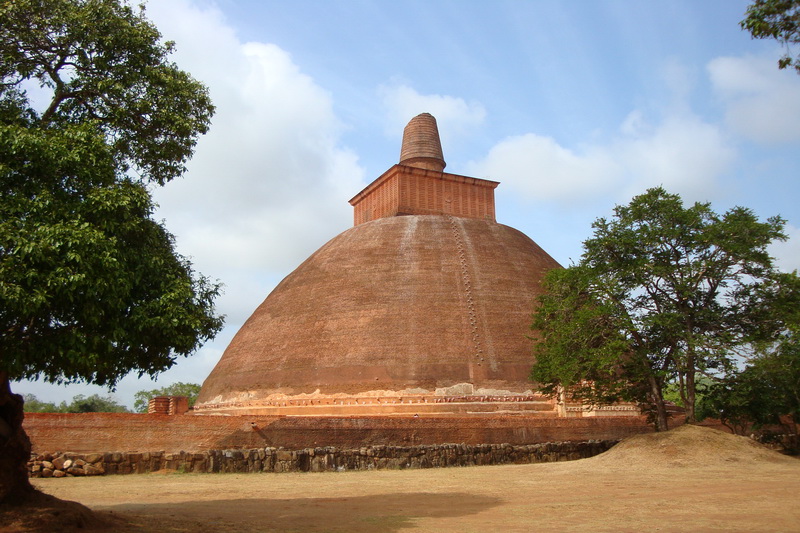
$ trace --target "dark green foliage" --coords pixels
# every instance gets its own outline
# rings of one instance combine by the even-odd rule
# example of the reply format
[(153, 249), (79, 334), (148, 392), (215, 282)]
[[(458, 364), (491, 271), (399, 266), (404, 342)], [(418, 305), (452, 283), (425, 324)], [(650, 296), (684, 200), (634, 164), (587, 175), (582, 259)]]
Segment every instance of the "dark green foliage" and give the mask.
[(173, 238), (160, 223), (152, 219), (153, 204), (144, 185), (115, 175), (108, 148), (101, 138), (83, 125), (69, 125), (56, 130), (0, 125), (0, 326), (4, 369), (14, 379), (43, 377), (54, 382), (86, 381), (109, 386), (130, 370), (153, 375), (173, 365), (176, 355), (188, 355), (220, 329), (221, 319), (213, 315), (213, 300), (219, 288), (194, 273), (189, 262), (175, 253)]
[(755, 0), (747, 9), (745, 19), (740, 22), (741, 27), (749, 32), (753, 38), (765, 38), (774, 39), (786, 48), (787, 52), (779, 61), (778, 65), (780, 69), (792, 67), (800, 74), (800, 54), (791, 50), (800, 43), (800, 0)]
[(201, 388), (198, 384), (178, 382), (162, 388), (137, 392), (134, 396), (134, 411), (140, 413), (146, 413), (148, 410), (149, 400), (158, 396), (184, 396), (188, 398), (190, 408), (194, 405)]
[(106, 140), (117, 171), (124, 172), (131, 166), (143, 179), (162, 184), (182, 174), (199, 135), (207, 131), (213, 108), (205, 87), (168, 60), (174, 44), (161, 42), (158, 30), (137, 10), (118, 0), (6, 0), (0, 6), (0, 67), (4, 93), (16, 89), (21, 81), (29, 79), (52, 91), (52, 99), (42, 112), (30, 113), (38, 126), (57, 129), (76, 124), (89, 124)]
[(571, 396), (591, 404), (604, 404), (622, 400), (641, 401), (623, 378), (627, 371), (634, 370), (619, 355), (630, 351), (630, 344), (622, 333), (613, 313), (613, 309), (593, 296), (591, 270), (578, 265), (569, 268), (552, 270), (546, 276), (544, 282), (545, 293), (539, 300), (532, 327), (543, 334), (533, 348), (536, 361), (530, 377), (541, 386), (542, 392), (553, 395), (562, 388), (568, 390)]
[[(212, 310), (220, 287), (194, 272), (189, 262), (175, 252), (173, 237), (152, 215), (154, 207), (145, 180), (161, 184), (181, 174), (199, 134), (206, 131), (213, 110), (204, 87), (166, 59), (172, 45), (159, 43), (159, 32), (140, 14), (115, 0), (18, 0), (2, 3), (0, 37), (0, 216), (0, 349), (4, 355), (0, 367), (12, 380), (42, 378), (55, 382), (83, 381), (112, 386), (129, 371), (153, 375), (170, 367), (178, 356), (190, 354), (220, 329), (222, 321)], [(19, 84), (29, 79), (52, 91), (52, 97), (44, 112), (34, 109)], [(128, 177), (130, 169), (139, 173), (139, 180)]]
[(797, 425), (800, 420), (800, 306), (797, 288), (800, 282), (795, 274), (784, 274), (782, 286), (786, 289), (773, 309), (772, 320), (782, 319), (782, 326), (777, 336), (765, 345), (759, 348), (759, 352), (742, 371), (735, 372), (710, 388), (709, 392), (703, 403), (707, 415), (719, 418), (737, 432), (741, 434), (770, 425), (784, 425), (789, 433), (797, 435)]
[[(178, 356), (188, 355), (220, 330), (223, 321), (212, 308), (219, 286), (194, 273), (189, 262), (175, 252), (173, 237), (154, 218), (148, 184), (163, 184), (182, 174), (199, 136), (207, 130), (213, 110), (206, 88), (167, 59), (173, 45), (160, 42), (159, 32), (143, 15), (120, 0), (1, 0), (0, 11), (0, 420), (5, 440), (0, 458), (0, 503), (10, 498), (23, 499), (32, 493), (25, 466), (31, 447), (22, 427), (23, 401), (9, 389), (9, 380), (42, 378), (54, 382), (86, 381), (112, 387), (128, 371), (154, 375), (170, 367)], [(24, 90), (37, 83), (47, 101), (34, 104)]]
[(34, 394), (23, 394), (25, 412), (38, 413), (53, 413), (62, 412), (61, 409), (64, 405), (63, 401), (61, 406), (59, 406), (54, 403), (40, 401)]
[(593, 224), (594, 236), (584, 242), (584, 253), (580, 262), (561, 272), (550, 272), (545, 283), (550, 293), (542, 298), (534, 318), (534, 328), (542, 332), (542, 341), (536, 345), (532, 379), (549, 392), (560, 386), (573, 394), (602, 404), (618, 398), (637, 401), (652, 409), (658, 429), (666, 429), (666, 412), (663, 401), (664, 385), (674, 381), (690, 421), (694, 419), (697, 374), (725, 373), (733, 368), (737, 356), (775, 335), (780, 323), (766, 319), (782, 281), (767, 252), (767, 246), (775, 240), (785, 239), (782, 219), (775, 217), (760, 223), (752, 212), (739, 206), (720, 216), (713, 212), (707, 203), (684, 207), (680, 197), (657, 187), (633, 199), (628, 206), (616, 206), (613, 219), (599, 219)]

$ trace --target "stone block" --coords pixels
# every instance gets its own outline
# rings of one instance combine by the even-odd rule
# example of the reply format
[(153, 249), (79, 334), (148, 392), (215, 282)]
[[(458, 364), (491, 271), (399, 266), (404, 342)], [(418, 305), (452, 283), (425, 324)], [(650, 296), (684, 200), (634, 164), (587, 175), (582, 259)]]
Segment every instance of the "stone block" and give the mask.
[(85, 461), (88, 463), (93, 464), (102, 462), (104, 458), (104, 454), (98, 453), (94, 453), (90, 454), (85, 455)]
[(276, 455), (278, 461), (288, 462), (293, 460), (293, 452), (284, 450), (278, 450)]
[(83, 467), (83, 471), (87, 476), (91, 476), (100, 475), (104, 474), (104, 470), (101, 469), (90, 464), (88, 464)]

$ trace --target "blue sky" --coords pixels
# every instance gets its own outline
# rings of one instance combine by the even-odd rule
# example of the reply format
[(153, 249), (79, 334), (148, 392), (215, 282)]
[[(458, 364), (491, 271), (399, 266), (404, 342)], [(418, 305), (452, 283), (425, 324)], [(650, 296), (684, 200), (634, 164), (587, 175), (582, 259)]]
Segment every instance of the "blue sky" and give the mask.
[[(800, 269), (800, 75), (776, 69), (782, 50), (774, 41), (754, 41), (738, 25), (749, 2), (736, 0), (559, 2), (547, 1), (371, 1), (339, 0), (249, 1), (151, 0), (146, 12), (166, 37), (177, 42), (176, 63), (208, 85), (218, 109), (210, 133), (200, 140), (186, 176), (154, 192), (167, 227), (176, 235), (180, 252), (192, 259), (197, 270), (226, 284), (218, 309), (228, 317), (226, 330), (199, 351), (153, 381), (129, 376), (121, 381), (115, 397), (131, 406), (134, 392), (182, 381), (202, 383), (231, 338), (271, 289), (316, 249), (352, 225), (352, 209), (346, 201), (398, 160), (403, 126), (415, 115), (430, 111), (438, 120), (448, 172), (496, 180), (497, 220), (527, 233), (564, 266), (580, 257), (582, 241), (591, 236), (591, 222), (653, 186), (661, 185), (690, 202), (707, 200), (719, 212), (736, 205), (750, 207), (762, 218), (778, 214), (786, 218), (790, 240), (772, 249), (782, 269)], [(20, 382), (13, 389), (50, 401), (70, 400), (74, 394), (107, 393), (98, 387)]]

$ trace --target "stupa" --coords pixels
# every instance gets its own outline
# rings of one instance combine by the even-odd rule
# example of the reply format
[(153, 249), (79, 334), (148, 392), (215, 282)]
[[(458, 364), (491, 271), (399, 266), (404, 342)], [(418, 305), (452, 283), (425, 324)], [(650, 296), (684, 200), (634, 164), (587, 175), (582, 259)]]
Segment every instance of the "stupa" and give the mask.
[(528, 377), (532, 363), (531, 315), (544, 273), (560, 265), (524, 233), (496, 222), (494, 196), (498, 182), (446, 173), (436, 119), (425, 112), (412, 119), (404, 131), (400, 160), (349, 201), (354, 208), (354, 226), (326, 243), (279, 284), (240, 329), (205, 382), (193, 412), (197, 414), (259, 414), (326, 415), (487, 413), (517, 411), (555, 413), (554, 402), (533, 393)]

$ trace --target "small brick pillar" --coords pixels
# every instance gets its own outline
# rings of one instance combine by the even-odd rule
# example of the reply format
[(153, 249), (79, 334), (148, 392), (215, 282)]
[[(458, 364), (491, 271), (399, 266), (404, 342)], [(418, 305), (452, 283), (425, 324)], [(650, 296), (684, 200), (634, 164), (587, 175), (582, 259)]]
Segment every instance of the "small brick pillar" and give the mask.
[(149, 400), (148, 407), (148, 414), (179, 415), (185, 414), (189, 410), (188, 397), (182, 396), (158, 396)]

